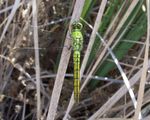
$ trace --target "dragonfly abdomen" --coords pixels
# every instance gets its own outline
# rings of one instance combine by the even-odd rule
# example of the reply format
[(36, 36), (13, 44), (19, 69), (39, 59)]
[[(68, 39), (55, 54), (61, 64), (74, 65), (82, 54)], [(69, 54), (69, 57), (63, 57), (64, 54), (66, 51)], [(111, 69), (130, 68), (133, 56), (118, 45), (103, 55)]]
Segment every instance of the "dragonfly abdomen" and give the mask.
[(73, 55), (74, 67), (74, 97), (77, 103), (78, 102), (79, 102), (80, 88), (80, 51), (74, 51)]

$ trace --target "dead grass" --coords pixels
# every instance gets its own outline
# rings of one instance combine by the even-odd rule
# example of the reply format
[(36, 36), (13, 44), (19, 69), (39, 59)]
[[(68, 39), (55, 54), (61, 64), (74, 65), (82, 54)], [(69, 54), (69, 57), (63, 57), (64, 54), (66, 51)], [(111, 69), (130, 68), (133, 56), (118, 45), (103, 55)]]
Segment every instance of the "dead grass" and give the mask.
[[(113, 49), (119, 43), (127, 28), (132, 24), (133, 20), (130, 21), (126, 28), (122, 29), (124, 24), (135, 8), (139, 0), (132, 0), (130, 6), (127, 6), (130, 2), (125, 0), (122, 6), (114, 16), (103, 37), (97, 33), (100, 24), (103, 19), (106, 8), (111, 4), (111, 0), (102, 0), (97, 2), (88, 17), (88, 21), (83, 22), (84, 26), (84, 47), (88, 42), (88, 47), (83, 49), (86, 51), (82, 53), (82, 64), (80, 73), (82, 78), (81, 99), (80, 103), (76, 104), (73, 97), (73, 80), (72, 75), (73, 71), (72, 54), (71, 46), (70, 27), (73, 21), (80, 19), (85, 0), (68, 1), (59, 0), (55, 1), (43, 0), (38, 1), (34, 0), (30, 1), (26, 0), (1, 0), (0, 3), (0, 79), (0, 119), (7, 120), (37, 120), (61, 120), (97, 120), (110, 117), (116, 119), (132, 119), (137, 120), (140, 113), (141, 113), (144, 120), (149, 119), (149, 97), (150, 91), (149, 86), (150, 76), (149, 45), (149, 28), (149, 0), (147, 0), (146, 6), (147, 18), (147, 39), (144, 34), (139, 41), (124, 40), (123, 42), (134, 43), (135, 45), (129, 50), (127, 55), (124, 56), (122, 60), (118, 60), (114, 53)], [(95, 76), (96, 71), (103, 61), (108, 61), (116, 64), (118, 66), (109, 72), (107, 77), (103, 76)], [(93, 65), (88, 68), (87, 64), (96, 35), (98, 36), (102, 42)], [(90, 86), (87, 85), (91, 79), (104, 80), (92, 91), (90, 91)], [(85, 22), (90, 23), (89, 26), (94, 25), (93, 29), (86, 26)], [(113, 59), (107, 59), (110, 53)], [(136, 105), (136, 99), (137, 97), (137, 108)]]

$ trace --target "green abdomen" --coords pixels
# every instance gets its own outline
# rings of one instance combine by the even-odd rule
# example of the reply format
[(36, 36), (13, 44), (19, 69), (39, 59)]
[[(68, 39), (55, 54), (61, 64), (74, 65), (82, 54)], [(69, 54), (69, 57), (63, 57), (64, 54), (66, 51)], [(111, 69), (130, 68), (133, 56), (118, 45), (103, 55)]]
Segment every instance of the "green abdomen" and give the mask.
[(74, 51), (73, 55), (74, 67), (74, 97), (77, 103), (78, 101), (79, 103), (79, 99), (80, 87), (80, 52), (78, 51)]

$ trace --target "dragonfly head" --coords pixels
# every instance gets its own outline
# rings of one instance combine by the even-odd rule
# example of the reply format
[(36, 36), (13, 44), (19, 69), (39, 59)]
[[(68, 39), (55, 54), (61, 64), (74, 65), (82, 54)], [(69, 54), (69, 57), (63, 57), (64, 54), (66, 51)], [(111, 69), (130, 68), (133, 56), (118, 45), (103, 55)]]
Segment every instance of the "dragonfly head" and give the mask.
[(83, 26), (79, 21), (74, 21), (76, 22), (73, 22), (72, 26), (72, 30), (80, 30), (84, 27)]

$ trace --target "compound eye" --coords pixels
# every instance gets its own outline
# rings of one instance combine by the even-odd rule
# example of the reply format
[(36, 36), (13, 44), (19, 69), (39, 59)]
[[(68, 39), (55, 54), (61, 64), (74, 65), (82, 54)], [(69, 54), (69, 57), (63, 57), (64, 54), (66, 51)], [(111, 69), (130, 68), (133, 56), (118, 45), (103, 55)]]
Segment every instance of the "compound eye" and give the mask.
[(72, 26), (73, 29), (76, 29), (76, 25), (74, 23)]
[(72, 23), (72, 27), (76, 27), (77, 26), (77, 22), (76, 21)]
[(72, 25), (72, 28), (75, 29), (80, 29), (81, 30), (83, 26), (82, 25), (80, 22), (75, 21)]
[(78, 23), (77, 26), (77, 28), (81, 30), (83, 26), (81, 23)]

